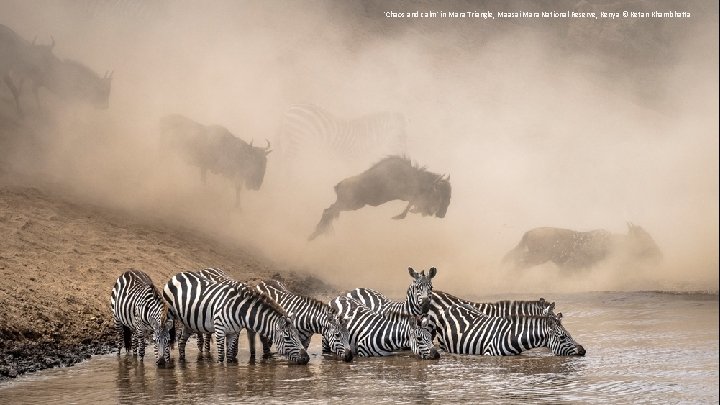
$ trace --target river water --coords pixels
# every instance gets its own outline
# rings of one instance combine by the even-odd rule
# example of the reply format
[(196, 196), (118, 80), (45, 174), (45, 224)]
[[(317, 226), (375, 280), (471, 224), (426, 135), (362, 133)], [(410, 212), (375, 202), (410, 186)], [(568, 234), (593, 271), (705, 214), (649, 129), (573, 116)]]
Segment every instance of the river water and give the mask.
[[(170, 367), (157, 369), (151, 355), (142, 363), (130, 356), (113, 354), (95, 357), (73, 367), (40, 371), (0, 385), (0, 403), (172, 403), (181, 401), (192, 403), (338, 403), (348, 401), (359, 404), (396, 403), (581, 403), (718, 403), (718, 295), (645, 292), (596, 292), (577, 294), (562, 294), (544, 297), (556, 301), (556, 312), (563, 312), (565, 327), (587, 351), (586, 357), (555, 357), (542, 348), (513, 357), (460, 356), (444, 354), (438, 361), (420, 361), (405, 353), (383, 358), (361, 358), (349, 364), (320, 355), (320, 337), (315, 335), (310, 347), (311, 362), (306, 366), (289, 365), (282, 359), (261, 360), (249, 365), (246, 340), (241, 340), (238, 364), (222, 365), (206, 358), (199, 358), (192, 337), (189, 342), (187, 363), (173, 361)], [(505, 298), (538, 299), (533, 296), (482, 297), (487, 301)]]

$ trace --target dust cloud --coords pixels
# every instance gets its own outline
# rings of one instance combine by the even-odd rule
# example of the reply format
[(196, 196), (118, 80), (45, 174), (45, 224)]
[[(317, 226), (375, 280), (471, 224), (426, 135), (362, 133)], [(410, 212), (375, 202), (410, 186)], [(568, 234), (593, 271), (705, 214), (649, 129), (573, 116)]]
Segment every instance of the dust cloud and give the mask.
[[(386, 19), (385, 11), (478, 9), (480, 2), (309, 2), (32, 1), (4, 0), (0, 2), (0, 21), (28, 40), (56, 41), (55, 55), (80, 61), (99, 73), (114, 70), (109, 110), (68, 103), (50, 92), (41, 92), (41, 107), (24, 94), (28, 115), (12, 143), (4, 131), (3, 166), (37, 184), (62, 184), (77, 198), (192, 229), (223, 241), (251, 245), (285, 269), (300, 269), (324, 278), (342, 288), (373, 287), (399, 298), (409, 282), (406, 269), (437, 267), (436, 288), (462, 294), (605, 290), (718, 290), (718, 9), (703, 2), (678, 3), (674, 9), (692, 12), (692, 18), (602, 21), (573, 19)], [(345, 120), (380, 111), (400, 112), (407, 118), (408, 156), (431, 171), (452, 176), (452, 200), (445, 219), (410, 214), (405, 220), (392, 220), (406, 205), (398, 201), (341, 214), (331, 235), (306, 242), (325, 208), (334, 201), (333, 185), (356, 170), (307, 150), (309, 166), (289, 171), (278, 152), (271, 153), (262, 189), (242, 193), (242, 210), (234, 208), (234, 186), (225, 178), (209, 174), (207, 185), (201, 184), (199, 170), (165, 151), (159, 140), (159, 118), (177, 112), (204, 124), (221, 124), (243, 140), (275, 144), (283, 113), (291, 104), (313, 102)], [(540, 226), (625, 233), (627, 220), (643, 227), (653, 236), (665, 255), (662, 266), (630, 268), (608, 264), (579, 272), (563, 272), (549, 264), (517, 273), (501, 270), (500, 261), (528, 229)], [(575, 9), (673, 9), (668, 2), (581, 3), (482, 2), (491, 11)], [(2, 88), (3, 120), (11, 120), (8, 90)], [(381, 157), (368, 157), (368, 165)]]

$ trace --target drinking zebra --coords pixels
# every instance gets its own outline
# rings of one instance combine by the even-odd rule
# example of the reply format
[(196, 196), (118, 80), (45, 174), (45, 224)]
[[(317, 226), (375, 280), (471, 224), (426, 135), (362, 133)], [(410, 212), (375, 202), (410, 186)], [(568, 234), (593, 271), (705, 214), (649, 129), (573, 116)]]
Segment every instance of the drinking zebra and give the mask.
[[(350, 345), (358, 356), (363, 357), (391, 355), (395, 352), (410, 349), (419, 359), (438, 359), (440, 355), (433, 345), (432, 329), (429, 325), (427, 317), (423, 315), (417, 316), (402, 313), (392, 310), (381, 313), (373, 312), (355, 299), (345, 296), (339, 296), (328, 303), (346, 320), (350, 336)], [(327, 342), (323, 338), (323, 351), (328, 350)]]
[[(280, 354), (287, 356), (293, 364), (308, 364), (309, 357), (300, 340), (292, 319), (279, 306), (263, 295), (249, 288), (243, 288), (230, 281), (215, 283), (191, 272), (177, 273), (165, 286), (164, 295), (177, 319), (183, 323), (183, 331), (179, 342), (180, 358), (185, 359), (184, 344), (193, 332), (204, 333), (215, 333), (219, 362), (226, 360), (225, 340), (236, 338), (239, 332), (244, 328), (268, 337), (276, 346)], [(227, 357), (228, 362), (234, 360), (231, 349)], [(251, 353), (254, 353), (254, 338), (250, 341)]]
[(363, 157), (371, 161), (390, 154), (403, 154), (406, 148), (405, 117), (398, 113), (384, 112), (366, 115), (356, 119), (346, 120), (339, 119), (324, 109), (312, 104), (298, 104), (292, 106), (284, 113), (278, 137), (278, 146), (285, 161), (290, 161), (310, 157), (309, 152), (320, 150), (329, 153), (339, 160), (351, 160)]
[(361, 304), (374, 311), (379, 312), (396, 311), (404, 314), (415, 315), (427, 314), (432, 300), (432, 279), (437, 273), (436, 267), (431, 267), (426, 276), (424, 269), (419, 273), (415, 271), (412, 267), (408, 267), (408, 271), (413, 280), (406, 293), (406, 300), (403, 302), (396, 302), (387, 298), (381, 293), (375, 290), (366, 288), (357, 288), (346, 293), (345, 295), (356, 300)]
[[(285, 311), (293, 313), (295, 317), (295, 324), (304, 347), (308, 348), (313, 334), (317, 333), (322, 334), (324, 340), (329, 347), (329, 351), (340, 357), (346, 362), (352, 361), (353, 353), (349, 343), (349, 332), (342, 318), (327, 304), (313, 298), (290, 292), (283, 283), (273, 280), (268, 280), (260, 283), (256, 288), (279, 304)], [(269, 355), (272, 342), (261, 335), (264, 356)]]
[(118, 357), (124, 344), (127, 354), (132, 350), (133, 354), (137, 352), (141, 359), (145, 357), (145, 333), (151, 333), (154, 341), (154, 354), (158, 365), (170, 362), (170, 347), (174, 344), (175, 336), (175, 331), (172, 313), (168, 313), (168, 306), (148, 275), (138, 270), (129, 270), (122, 274), (117, 280), (111, 292), (110, 307), (113, 314), (118, 335)]
[(547, 347), (556, 355), (568, 356), (573, 355), (583, 356), (586, 352), (583, 346), (576, 343), (561, 323), (562, 313), (553, 314), (554, 303), (552, 303), (541, 316), (526, 316), (492, 317), (478, 312), (474, 307), (465, 305), (454, 305), (439, 312), (436, 319), (436, 328), (441, 348), (449, 353), (487, 355), (497, 356), (514, 355), (533, 348), (542, 347)]

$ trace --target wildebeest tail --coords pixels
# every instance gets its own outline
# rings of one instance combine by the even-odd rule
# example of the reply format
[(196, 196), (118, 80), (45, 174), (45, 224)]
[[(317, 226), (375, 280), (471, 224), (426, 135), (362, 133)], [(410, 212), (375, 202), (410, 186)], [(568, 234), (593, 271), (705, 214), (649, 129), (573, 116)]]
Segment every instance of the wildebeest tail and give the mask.
[(123, 335), (124, 347), (128, 353), (131, 349), (132, 345), (131, 340), (132, 340), (132, 336), (131, 329), (124, 325), (122, 326), (123, 330)]

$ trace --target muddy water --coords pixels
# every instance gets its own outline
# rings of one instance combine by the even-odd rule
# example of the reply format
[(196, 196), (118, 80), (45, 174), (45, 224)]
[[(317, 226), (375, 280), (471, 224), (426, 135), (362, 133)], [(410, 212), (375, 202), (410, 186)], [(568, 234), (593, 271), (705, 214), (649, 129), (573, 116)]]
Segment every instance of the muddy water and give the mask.
[[(419, 361), (406, 354), (385, 358), (362, 359), (346, 364), (320, 355), (319, 336), (314, 337), (310, 348), (311, 360), (309, 366), (292, 366), (280, 359), (248, 364), (247, 343), (242, 343), (239, 364), (219, 365), (210, 359), (198, 359), (193, 343), (186, 363), (175, 362), (168, 368), (158, 369), (148, 357), (142, 364), (132, 357), (111, 355), (97, 357), (70, 368), (47, 370), (0, 385), (0, 403), (93, 403), (208, 402), (310, 403), (351, 401), (357, 403), (419, 402), (426, 403), (490, 402), (495, 403), (718, 403), (718, 295), (655, 293), (585, 293), (549, 296), (565, 315), (564, 324), (574, 338), (589, 351), (586, 357), (557, 357), (539, 349), (517, 356), (504, 358), (445, 355), (438, 361)], [(499, 297), (482, 297), (491, 301)]]

